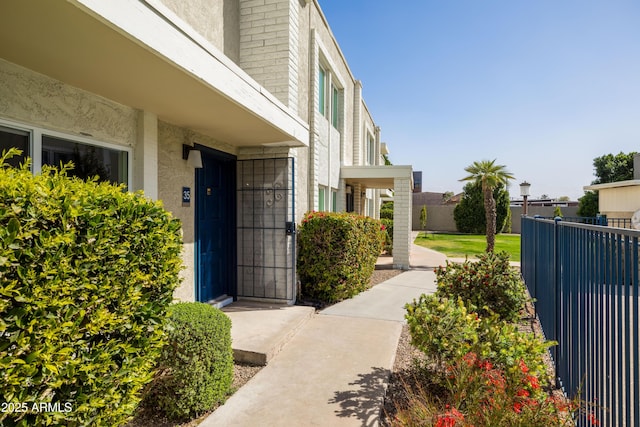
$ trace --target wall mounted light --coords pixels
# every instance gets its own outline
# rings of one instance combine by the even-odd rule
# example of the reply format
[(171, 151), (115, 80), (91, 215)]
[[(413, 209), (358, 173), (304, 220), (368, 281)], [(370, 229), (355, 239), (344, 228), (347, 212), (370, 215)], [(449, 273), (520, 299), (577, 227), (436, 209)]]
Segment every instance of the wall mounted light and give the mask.
[(202, 158), (201, 151), (196, 149), (192, 146), (183, 143), (182, 159), (187, 160), (188, 165), (194, 168), (203, 168)]

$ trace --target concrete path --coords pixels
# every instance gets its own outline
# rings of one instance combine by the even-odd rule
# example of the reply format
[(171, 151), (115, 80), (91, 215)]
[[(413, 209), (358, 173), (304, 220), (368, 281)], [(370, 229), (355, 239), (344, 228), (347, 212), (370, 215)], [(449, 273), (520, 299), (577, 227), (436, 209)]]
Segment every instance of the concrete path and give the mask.
[(199, 425), (204, 427), (217, 426), (376, 426), (388, 378), (392, 368), (404, 318), (404, 305), (423, 293), (435, 292), (435, 274), (428, 269), (445, 263), (442, 255), (413, 245), (411, 263), (420, 269), (405, 272), (351, 299), (332, 306), (311, 317), (281, 351), (273, 357), (263, 369), (224, 404)]

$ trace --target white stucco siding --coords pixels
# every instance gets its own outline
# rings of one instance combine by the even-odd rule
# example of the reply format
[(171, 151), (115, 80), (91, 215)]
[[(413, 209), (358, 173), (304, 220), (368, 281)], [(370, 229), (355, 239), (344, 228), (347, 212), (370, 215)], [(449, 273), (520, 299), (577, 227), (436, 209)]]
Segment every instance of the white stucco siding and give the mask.
[[(162, 201), (164, 207), (182, 222), (183, 240), (184, 244), (183, 255), (183, 263), (185, 267), (181, 272), (182, 283), (174, 293), (175, 298), (184, 301), (195, 301), (195, 254), (194, 250), (195, 234), (195, 169), (187, 164), (182, 158), (182, 144), (192, 145), (195, 143), (231, 154), (236, 155), (238, 149), (234, 147), (188, 129), (169, 124), (165, 122), (158, 121), (158, 199)], [(189, 187), (192, 191), (192, 198), (191, 205), (187, 207), (182, 206), (182, 187)]]
[(0, 117), (21, 122), (26, 124), (80, 136), (89, 137), (99, 141), (133, 148), (136, 142), (137, 110), (73, 87), (51, 78), (6, 61), (0, 60)]
[(193, 0), (186, 1), (180, 0), (155, 0), (163, 4), (189, 25), (213, 45), (221, 51), (224, 51), (224, 26), (219, 24), (224, 22), (224, 6), (227, 1)]
[(636, 186), (632, 186), (613, 188), (600, 190), (599, 195), (601, 209), (606, 208), (607, 211), (626, 211), (633, 212), (640, 209), (640, 185)]

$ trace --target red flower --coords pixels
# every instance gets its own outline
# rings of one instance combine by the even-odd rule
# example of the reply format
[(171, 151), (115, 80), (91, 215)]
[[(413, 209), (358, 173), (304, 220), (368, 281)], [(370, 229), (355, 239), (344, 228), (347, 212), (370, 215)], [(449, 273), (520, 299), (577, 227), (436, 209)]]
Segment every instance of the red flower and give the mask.
[(527, 397), (531, 394), (526, 390), (524, 389), (521, 389), (517, 391), (516, 395), (520, 397)]
[(594, 425), (600, 425), (600, 423), (598, 419), (597, 419), (593, 413), (589, 413), (587, 417), (591, 424)]
[(539, 382), (537, 377), (533, 375), (527, 375), (526, 379), (528, 382), (531, 388), (535, 390), (540, 388)]
[[(463, 422), (464, 420), (464, 415), (459, 411), (455, 408), (450, 409), (452, 410), (446, 412), (438, 417), (435, 427), (455, 427), (458, 421)], [(446, 405), (447, 410), (450, 405)]]
[(519, 402), (515, 402), (513, 405), (513, 408), (516, 413), (521, 413), (522, 411), (523, 404)]
[(529, 369), (523, 360), (521, 359), (519, 362), (519, 366), (521, 370), (521, 372), (526, 374), (529, 370)]

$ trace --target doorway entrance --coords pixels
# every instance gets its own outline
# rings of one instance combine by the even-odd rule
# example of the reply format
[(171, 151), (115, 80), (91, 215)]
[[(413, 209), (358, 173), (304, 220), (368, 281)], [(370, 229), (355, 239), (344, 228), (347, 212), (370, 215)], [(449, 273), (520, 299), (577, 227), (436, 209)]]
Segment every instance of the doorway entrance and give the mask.
[(236, 196), (235, 188), (236, 164), (235, 156), (202, 146), (196, 144), (195, 148), (201, 151), (202, 156), (203, 168), (196, 169), (196, 207), (196, 225), (195, 229), (196, 237), (196, 288), (197, 300), (201, 302), (208, 302), (227, 296), (234, 296), (236, 292)]

